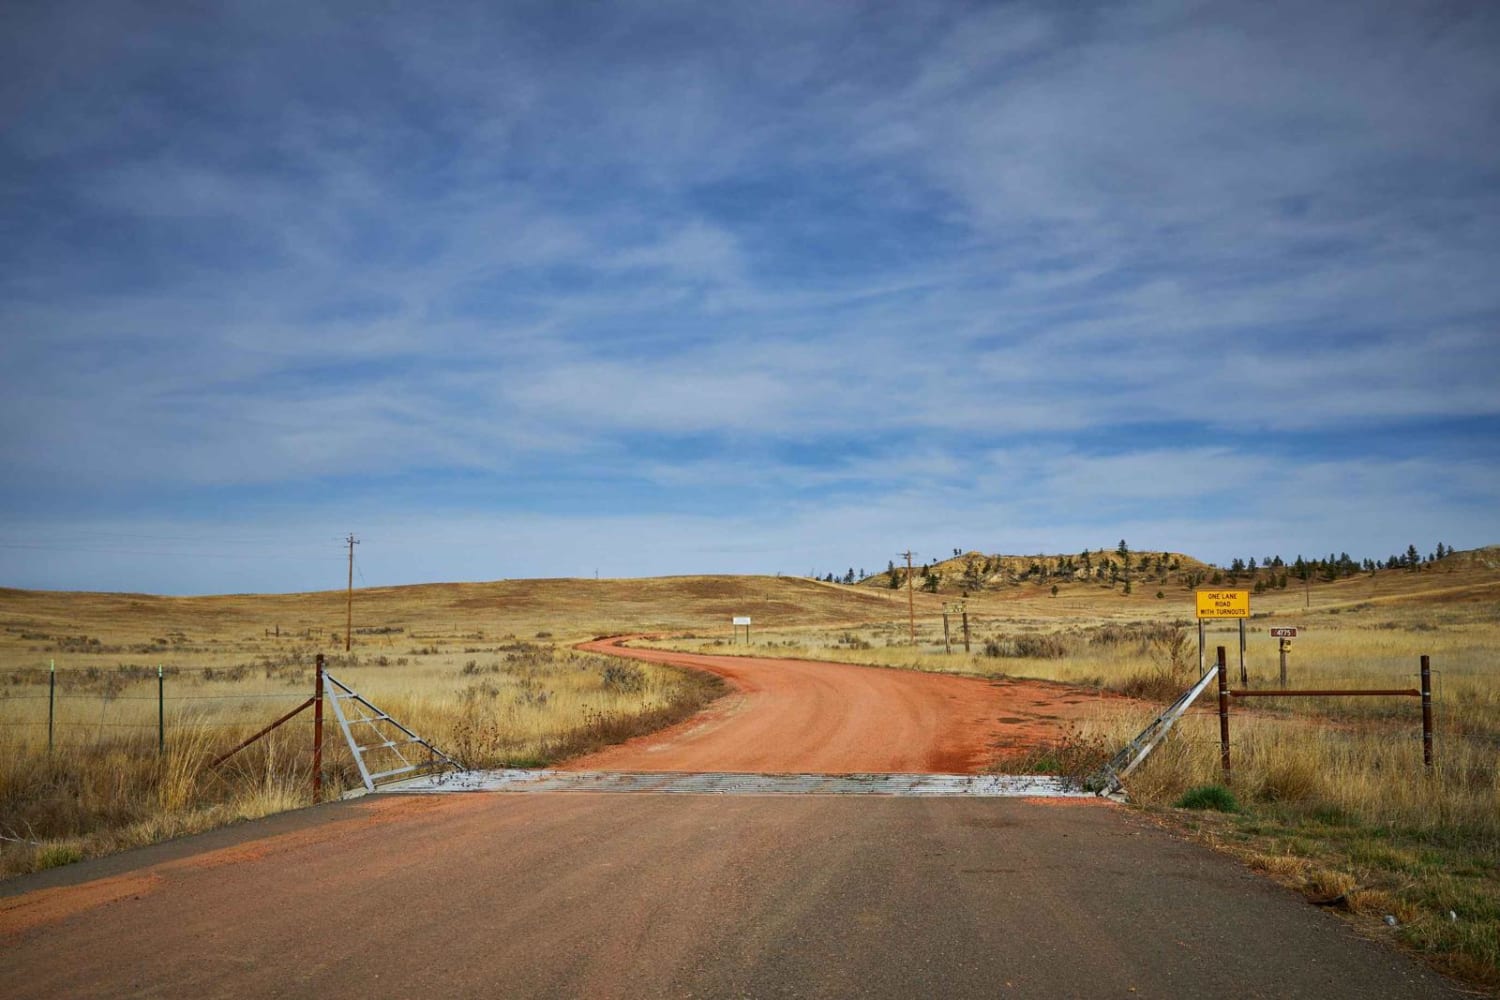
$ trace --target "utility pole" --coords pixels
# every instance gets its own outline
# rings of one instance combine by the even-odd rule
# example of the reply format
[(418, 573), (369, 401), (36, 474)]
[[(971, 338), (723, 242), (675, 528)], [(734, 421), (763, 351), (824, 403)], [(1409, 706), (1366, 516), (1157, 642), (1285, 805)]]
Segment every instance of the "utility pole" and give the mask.
[(905, 558), (907, 565), (907, 583), (909, 610), (909, 623), (910, 641), (912, 645), (916, 646), (916, 641), (914, 617), (913, 572), (912, 560), (914, 553), (908, 550), (901, 554)]
[(347, 536), (348, 554), (348, 583), (346, 607), (346, 621), (345, 644), (346, 652), (350, 651), (352, 638), (352, 586), (353, 576), (354, 546), (358, 544), (356, 537), (351, 533)]

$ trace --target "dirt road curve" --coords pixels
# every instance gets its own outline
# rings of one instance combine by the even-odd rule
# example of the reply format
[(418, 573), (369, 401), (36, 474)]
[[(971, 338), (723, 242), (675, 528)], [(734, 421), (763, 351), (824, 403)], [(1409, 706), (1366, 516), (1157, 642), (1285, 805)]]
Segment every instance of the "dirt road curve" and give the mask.
[(1374, 998), (1455, 996), (1438, 978), (1201, 847), (1183, 843), (1108, 804), (1054, 805), (1019, 800), (558, 794), (470, 794), (435, 797), (378, 797), (328, 805), (214, 834), (6, 883), (0, 899), (0, 994), (8, 998), (511, 997), (867, 997)]
[(617, 638), (582, 645), (581, 649), (705, 670), (723, 677), (737, 690), (703, 714), (681, 725), (572, 762), (575, 769), (602, 770), (846, 773), (852, 772), (969, 773), (980, 771), (998, 755), (1061, 735), (1068, 721), (1086, 717), (1104, 696), (1081, 689), (1028, 681), (998, 681), (800, 660), (702, 655), (623, 647)]

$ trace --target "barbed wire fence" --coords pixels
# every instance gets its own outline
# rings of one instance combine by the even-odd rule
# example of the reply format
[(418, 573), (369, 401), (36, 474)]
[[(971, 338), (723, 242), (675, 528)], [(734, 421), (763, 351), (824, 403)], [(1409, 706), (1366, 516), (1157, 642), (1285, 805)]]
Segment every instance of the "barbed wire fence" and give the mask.
[(326, 781), (339, 788), (360, 782), (353, 755), (320, 713), (307, 712), (292, 725), (266, 727), (269, 720), (293, 715), (316, 695), (316, 673), (301, 661), (284, 658), (277, 661), (216, 667), (169, 665), (68, 666), (51, 659), (45, 666), (0, 668), (0, 763), (11, 769), (27, 761), (52, 761), (71, 770), (79, 767), (163, 765), (183, 756), (196, 762), (194, 770), (228, 783), (256, 775), (267, 763), (261, 757), (227, 760), (258, 739), (280, 769), (289, 769), (311, 785), (316, 802)]
[(195, 668), (178, 666), (58, 667), (53, 660), (48, 666), (0, 669), (0, 747), (18, 750), (96, 748), (109, 744), (153, 745), (157, 753), (166, 753), (175, 732), (185, 729), (222, 731), (226, 734), (262, 725), (266, 712), (307, 699), (312, 686), (302, 670), (264, 666), (261, 686), (285, 686), (286, 690), (210, 691), (205, 688), (216, 683), (240, 683), (252, 676), (248, 666)]

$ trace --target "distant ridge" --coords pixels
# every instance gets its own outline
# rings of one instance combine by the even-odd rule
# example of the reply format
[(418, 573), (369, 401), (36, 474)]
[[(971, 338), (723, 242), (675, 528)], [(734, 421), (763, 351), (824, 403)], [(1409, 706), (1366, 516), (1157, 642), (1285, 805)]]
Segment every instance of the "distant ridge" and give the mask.
[[(1088, 549), (1075, 554), (1041, 554), (1027, 555), (987, 554), (974, 549), (939, 561), (913, 565), (914, 585), (931, 593), (950, 595), (1090, 584), (1111, 587), (1192, 589), (1200, 586), (1225, 584), (1255, 588), (1285, 587), (1297, 579), (1291, 563), (1223, 568), (1180, 552), (1159, 550), (1121, 551), (1117, 549)], [(1421, 561), (1417, 573), (1500, 570), (1500, 546), (1488, 546), (1469, 550), (1447, 552), (1441, 559)], [(907, 567), (892, 562), (887, 570), (858, 581), (861, 586), (876, 588), (905, 587)], [(1342, 564), (1338, 579), (1369, 574), (1353, 561)], [(1376, 569), (1377, 573), (1407, 573), (1408, 567)], [(1319, 579), (1316, 573), (1313, 584), (1334, 582), (1334, 578)], [(1321, 557), (1310, 557), (1315, 564)]]

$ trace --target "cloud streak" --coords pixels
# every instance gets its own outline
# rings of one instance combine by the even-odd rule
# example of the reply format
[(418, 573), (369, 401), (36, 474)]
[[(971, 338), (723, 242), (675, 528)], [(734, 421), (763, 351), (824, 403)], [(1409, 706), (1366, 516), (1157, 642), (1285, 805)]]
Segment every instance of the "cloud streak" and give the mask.
[[(1088, 10), (1042, 5), (759, 5), (755, 10), (589, 9), (565, 4), (461, 5), (440, 15), (224, 5), (196, 20), (148, 6), (68, 4), (9, 13), (0, 48), (0, 213), (8, 237), (0, 251), (0, 513), (15, 544), (87, 524), (236, 522), (270, 533), (326, 534), (332, 513), (416, 524), (522, 522), (532, 531), (588, 539), (613, 572), (703, 568), (793, 568), (803, 547), (816, 563), (860, 561), (929, 533), (942, 548), (1111, 545), (1127, 527), (1213, 558), (1331, 531), (1350, 552), (1497, 540), (1500, 340), (1500, 136), (1494, 119), (1500, 16), (1482, 4), (1130, 5)], [(424, 572), (479, 577), (562, 572), (512, 544), (481, 569), (472, 555), (393, 561), (387, 583)], [(17, 548), (0, 551), (0, 582), (130, 586), (128, 572), (61, 571)], [(1247, 499), (1213, 482), (1292, 482), (1317, 500), (1260, 487)], [(152, 586), (224, 589), (199, 572)], [(665, 554), (646, 556), (628, 534), (654, 539)], [(729, 530), (751, 548), (708, 545)], [(1417, 491), (1387, 473), (1426, 477)]]

